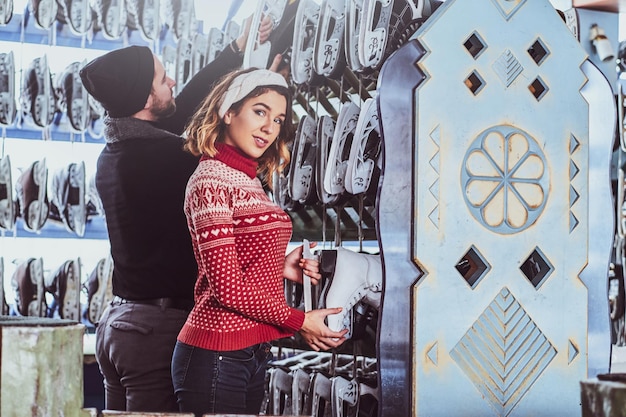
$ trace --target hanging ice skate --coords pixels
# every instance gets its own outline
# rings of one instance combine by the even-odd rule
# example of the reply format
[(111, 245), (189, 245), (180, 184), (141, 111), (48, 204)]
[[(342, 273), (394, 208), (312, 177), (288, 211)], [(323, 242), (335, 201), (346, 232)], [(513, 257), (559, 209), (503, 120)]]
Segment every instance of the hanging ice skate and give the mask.
[(22, 111), (22, 119), (33, 124), (37, 127), (46, 128), (53, 122), (55, 114), (57, 111), (57, 101), (52, 79), (46, 55), (32, 60), (23, 77), (23, 84), (20, 98)]
[(325, 0), (321, 3), (318, 23), (315, 37), (313, 63), (313, 67), (316, 73), (325, 77), (336, 79), (342, 75), (346, 64), (343, 39), (346, 21), (345, 4), (347, 0)]
[(273, 23), (273, 29), (277, 28), (282, 18), (285, 8), (287, 4), (287, 0), (260, 0), (252, 17), (251, 26), (244, 53), (243, 62), (243, 68), (248, 68), (253, 67), (266, 69), (273, 58), (269, 56), (272, 48), (271, 40), (261, 43), (259, 28), (263, 19), (269, 18)]
[(313, 117), (305, 114), (301, 119), (297, 129), (294, 146), (291, 158), (291, 163), (289, 180), (290, 194), (293, 199), (305, 205), (310, 205), (317, 202), (317, 195), (315, 192), (314, 170), (317, 144), (316, 136), (317, 124)]
[(13, 125), (16, 119), (17, 111), (15, 97), (15, 73), (14, 56), (12, 51), (5, 53), (0, 53), (0, 124), (7, 126)]
[(110, 255), (99, 261), (90, 274), (87, 280), (83, 285), (83, 290), (87, 296), (87, 304), (83, 315), (92, 325), (97, 325), (104, 311), (113, 299), (112, 288), (113, 261)]
[(57, 93), (59, 110), (67, 115), (70, 123), (71, 131), (78, 133), (85, 132), (92, 120), (89, 105), (89, 96), (85, 88), (79, 75), (79, 70), (85, 63), (74, 62), (67, 66), (64, 71), (57, 76), (55, 86)]
[(0, 159), (0, 229), (5, 230), (13, 230), (14, 228), (17, 215), (16, 205), (14, 199), (13, 192), (12, 175), (10, 159), (8, 155), (7, 155)]
[(301, 0), (298, 5), (295, 21), (292, 48), (291, 73), (291, 77), (294, 83), (299, 84), (306, 84), (310, 86), (319, 85), (323, 79), (314, 69), (313, 63), (314, 57), (315, 37), (319, 21), (320, 5), (313, 0)]
[(81, 36), (86, 34), (91, 29), (93, 22), (92, 9), (88, 0), (57, 0), (60, 8), (59, 13), (57, 13), (57, 20), (61, 21), (65, 24), (67, 24), (70, 30), (74, 35)]
[(64, 262), (53, 272), (44, 278), (44, 287), (46, 292), (52, 294), (54, 300), (53, 305), (49, 307), (48, 317), (58, 318), (76, 321), (80, 321), (80, 304), (81, 282), (81, 272), (80, 257), (76, 260), (68, 260)]
[(82, 161), (78, 163), (71, 163), (64, 167), (57, 170), (52, 177), (50, 205), (50, 217), (62, 222), (68, 232), (75, 234), (79, 237), (83, 237), (87, 220), (86, 199), (85, 164)]
[(0, 0), (0, 25), (7, 25), (10, 21), (13, 16), (14, 9), (14, 5), (13, 0)]
[(42, 258), (31, 258), (20, 263), (16, 269), (12, 277), (12, 286), (15, 296), (15, 304), (17, 313), (22, 316), (46, 317), (47, 311), (47, 305), (45, 297), (43, 270), (43, 262)]
[(57, 0), (29, 0), (28, 5), (28, 9), (34, 17), (36, 26), (42, 29), (49, 29), (52, 25), (56, 19), (58, 8)]
[(49, 202), (47, 194), (48, 175), (48, 171), (45, 158), (34, 162), (23, 171), (17, 179), (15, 187), (17, 204), (19, 216), (23, 219), (25, 229), (32, 232), (39, 232), (44, 225), (48, 218), (49, 210)]
[(94, 30), (101, 30), (104, 38), (110, 40), (114, 40), (119, 39), (127, 28), (128, 14), (128, 10), (126, 6), (126, 0), (90, 0), (92, 7), (96, 15), (95, 26)]

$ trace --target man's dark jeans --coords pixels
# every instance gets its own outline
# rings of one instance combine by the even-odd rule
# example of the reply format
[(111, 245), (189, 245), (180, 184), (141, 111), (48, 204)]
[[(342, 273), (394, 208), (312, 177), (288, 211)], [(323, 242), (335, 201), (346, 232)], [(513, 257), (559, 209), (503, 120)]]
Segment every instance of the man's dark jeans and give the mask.
[(132, 303), (113, 304), (104, 313), (96, 329), (96, 357), (101, 371), (104, 377), (105, 393), (105, 405), (107, 409), (114, 410), (156, 412), (178, 411), (171, 376), (171, 360), (177, 336), (188, 315), (188, 311), (171, 308), (162, 308), (158, 306)]

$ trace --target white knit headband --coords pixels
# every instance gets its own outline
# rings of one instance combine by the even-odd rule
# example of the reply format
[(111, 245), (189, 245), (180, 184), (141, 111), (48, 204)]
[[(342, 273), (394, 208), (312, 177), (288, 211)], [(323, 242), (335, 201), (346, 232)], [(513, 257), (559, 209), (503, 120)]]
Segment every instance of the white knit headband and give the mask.
[(238, 102), (252, 92), (256, 88), (260, 86), (275, 86), (288, 87), (286, 82), (283, 76), (275, 72), (264, 69), (260, 69), (239, 75), (233, 80), (228, 88), (220, 105), (218, 113), (221, 119), (230, 108), (232, 104)]

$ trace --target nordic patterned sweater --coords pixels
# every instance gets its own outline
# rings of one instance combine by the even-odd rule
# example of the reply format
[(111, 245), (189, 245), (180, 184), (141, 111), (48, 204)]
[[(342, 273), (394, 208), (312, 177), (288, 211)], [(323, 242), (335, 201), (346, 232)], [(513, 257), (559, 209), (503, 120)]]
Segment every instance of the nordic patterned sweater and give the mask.
[(177, 339), (189, 345), (216, 351), (238, 350), (256, 344), (290, 336), (302, 326), (304, 313), (287, 305), (283, 285), (284, 260), (292, 229), (290, 217), (269, 199), (256, 175), (257, 163), (238, 152), (234, 147), (217, 143), (218, 153), (215, 158), (203, 157), (188, 182), (184, 208), (198, 266), (198, 278), (195, 285), (195, 305)]

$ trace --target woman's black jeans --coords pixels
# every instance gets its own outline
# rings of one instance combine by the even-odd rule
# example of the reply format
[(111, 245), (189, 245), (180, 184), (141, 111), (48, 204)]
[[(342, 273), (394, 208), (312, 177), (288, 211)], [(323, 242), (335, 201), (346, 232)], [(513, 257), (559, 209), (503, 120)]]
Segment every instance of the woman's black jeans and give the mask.
[(268, 363), (272, 360), (271, 345), (267, 343), (263, 343), (235, 351), (212, 351), (177, 342), (172, 359), (172, 379), (179, 406), (179, 412), (192, 412), (199, 417), (206, 413), (259, 414), (265, 393), (265, 377)]

